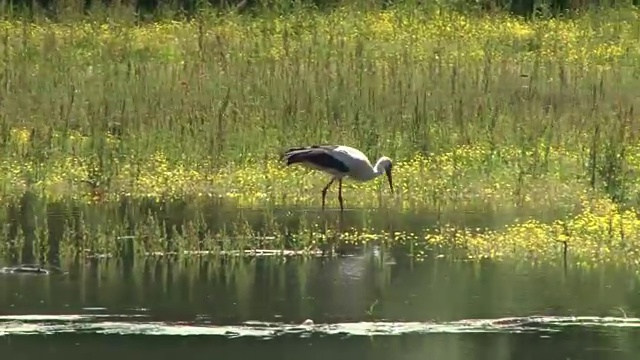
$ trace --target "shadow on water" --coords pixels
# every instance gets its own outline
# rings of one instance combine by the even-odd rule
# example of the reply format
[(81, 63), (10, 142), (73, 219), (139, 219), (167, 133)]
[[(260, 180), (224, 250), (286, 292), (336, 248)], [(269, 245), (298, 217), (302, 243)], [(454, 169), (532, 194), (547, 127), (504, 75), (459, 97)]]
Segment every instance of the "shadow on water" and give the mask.
[[(119, 202), (89, 204), (71, 200), (48, 201), (27, 191), (24, 195), (5, 204), (0, 220), (4, 225), (2, 248), (10, 257), (10, 264), (48, 263), (57, 267), (61, 248), (89, 255), (108, 253), (126, 258), (134, 257), (134, 253), (169, 252), (180, 250), (207, 251), (254, 249), (298, 249), (309, 247), (322, 234), (338, 234), (347, 231), (365, 229), (374, 234), (388, 233), (392, 244), (394, 235), (401, 232), (418, 234), (435, 230), (445, 223), (473, 228), (492, 228), (504, 226), (516, 218), (532, 215), (544, 221), (553, 220), (559, 215), (547, 210), (524, 210), (503, 212), (481, 207), (473, 211), (446, 213), (434, 211), (412, 211), (399, 214), (387, 209), (348, 210), (343, 214), (333, 208), (324, 212), (317, 208), (290, 208), (244, 209), (219, 199), (209, 198), (162, 200), (151, 198), (133, 200), (123, 196)], [(327, 246), (337, 246), (337, 251), (349, 252), (353, 244), (336, 243), (329, 235), (325, 240)], [(407, 248), (396, 245), (399, 252), (407, 252)]]
[[(129, 270), (120, 260), (111, 259), (61, 262), (70, 272), (64, 276), (36, 276), (0, 275), (0, 351), (9, 358), (38, 358), (45, 354), (56, 359), (86, 356), (103, 359), (121, 356), (155, 355), (165, 358), (180, 356), (197, 359), (215, 356), (242, 358), (259, 356), (265, 359), (346, 357), (382, 359), (392, 358), (423, 359), (538, 359), (544, 356), (555, 358), (629, 359), (640, 350), (640, 301), (637, 295), (640, 283), (637, 277), (618, 269), (604, 267), (597, 270), (573, 268), (566, 274), (560, 266), (539, 267), (486, 261), (478, 263), (431, 259), (416, 263), (381, 258), (379, 253), (372, 251), (363, 255), (330, 259), (222, 258), (206, 257), (175, 260), (149, 257), (135, 262)], [(305, 319), (311, 319), (313, 323), (302, 324)]]

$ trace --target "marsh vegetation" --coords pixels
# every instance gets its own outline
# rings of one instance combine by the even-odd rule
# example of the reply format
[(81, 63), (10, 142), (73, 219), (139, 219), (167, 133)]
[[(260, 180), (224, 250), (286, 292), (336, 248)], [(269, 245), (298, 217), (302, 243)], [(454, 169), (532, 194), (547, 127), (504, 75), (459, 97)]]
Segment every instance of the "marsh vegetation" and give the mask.
[[(0, 189), (5, 251), (16, 247), (43, 256), (52, 242), (56, 251), (103, 253), (118, 250), (118, 238), (133, 238), (139, 252), (174, 249), (215, 251), (263, 247), (311, 250), (329, 241), (398, 244), (415, 256), (435, 247), (474, 257), (555, 257), (568, 247), (577, 261), (639, 262), (637, 213), (640, 161), (637, 113), (640, 59), (638, 9), (604, 9), (564, 18), (521, 19), (500, 13), (472, 13), (415, 6), (366, 9), (348, 6), (325, 12), (306, 9), (255, 16), (201, 10), (192, 18), (138, 22), (130, 9), (114, 7), (88, 15), (70, 14), (52, 20), (36, 16), (26, 20), (7, 13), (0, 22)], [(312, 143), (344, 143), (361, 149), (373, 158), (384, 154), (394, 159), (395, 197), (379, 182), (344, 184), (345, 204), (355, 213), (344, 229), (334, 216), (307, 211), (318, 207), (325, 176), (282, 166), (277, 156), (284, 147)], [(502, 218), (472, 225), (448, 220), (451, 213), (476, 212)]]

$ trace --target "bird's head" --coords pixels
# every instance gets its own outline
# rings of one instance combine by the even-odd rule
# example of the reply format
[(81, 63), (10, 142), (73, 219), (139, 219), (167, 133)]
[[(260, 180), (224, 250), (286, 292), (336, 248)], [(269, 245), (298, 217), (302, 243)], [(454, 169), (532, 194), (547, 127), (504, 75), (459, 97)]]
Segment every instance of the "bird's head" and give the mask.
[(383, 156), (378, 162), (380, 166), (384, 169), (386, 176), (388, 180), (391, 191), (393, 193), (392, 169), (393, 165), (392, 160), (389, 158), (385, 156)]

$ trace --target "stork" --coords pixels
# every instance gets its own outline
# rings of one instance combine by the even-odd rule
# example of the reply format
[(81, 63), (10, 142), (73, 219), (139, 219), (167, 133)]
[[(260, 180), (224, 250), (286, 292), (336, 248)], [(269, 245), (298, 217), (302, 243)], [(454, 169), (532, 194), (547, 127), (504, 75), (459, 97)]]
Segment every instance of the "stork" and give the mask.
[(342, 192), (342, 179), (348, 177), (362, 182), (371, 180), (385, 173), (392, 193), (393, 193), (392, 170), (392, 162), (390, 158), (383, 156), (376, 162), (375, 166), (372, 165), (366, 155), (354, 148), (342, 145), (311, 145), (313, 146), (294, 147), (287, 149), (281, 157), (286, 160), (287, 166), (298, 163), (309, 168), (322, 171), (333, 176), (328, 184), (322, 189), (322, 208), (324, 211), (327, 190), (337, 179), (339, 186), (338, 197), (341, 211), (344, 211)]

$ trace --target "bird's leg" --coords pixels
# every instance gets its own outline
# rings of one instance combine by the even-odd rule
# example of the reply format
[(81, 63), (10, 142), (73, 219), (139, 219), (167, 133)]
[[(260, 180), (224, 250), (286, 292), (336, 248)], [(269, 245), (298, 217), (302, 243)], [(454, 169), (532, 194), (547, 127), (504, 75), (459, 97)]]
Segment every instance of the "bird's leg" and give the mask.
[(342, 188), (342, 179), (339, 179), (339, 188), (338, 197), (340, 205), (341, 211), (341, 213), (344, 209), (343, 205)]
[(332, 178), (330, 182), (323, 188), (322, 193), (322, 210), (324, 210), (325, 206), (326, 194), (329, 188), (335, 180), (335, 178)]

